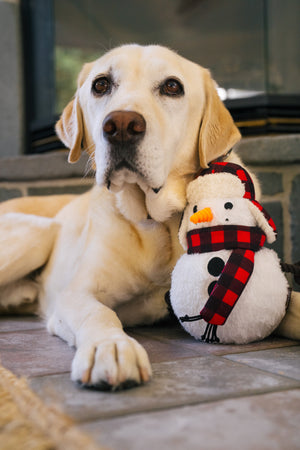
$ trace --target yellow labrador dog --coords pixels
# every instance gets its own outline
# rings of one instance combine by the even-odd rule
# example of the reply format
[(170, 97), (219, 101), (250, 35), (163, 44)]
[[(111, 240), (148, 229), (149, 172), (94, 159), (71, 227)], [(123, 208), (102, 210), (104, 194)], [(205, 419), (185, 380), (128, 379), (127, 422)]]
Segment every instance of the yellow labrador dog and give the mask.
[[(127, 45), (114, 49), (96, 61), (85, 65), (78, 78), (78, 88), (74, 98), (66, 107), (57, 125), (57, 134), (70, 150), (69, 161), (75, 163), (84, 149), (90, 154), (96, 173), (96, 185), (89, 193), (76, 197), (25, 198), (4, 203), (0, 209), (0, 249), (0, 289), (2, 308), (39, 300), (41, 312), (46, 319), (49, 332), (59, 336), (77, 349), (72, 366), (72, 379), (85, 385), (105, 389), (116, 389), (146, 382), (151, 378), (151, 367), (146, 353), (142, 346), (124, 332), (122, 326), (153, 322), (164, 317), (167, 313), (164, 296), (169, 287), (172, 269), (181, 252), (177, 236), (180, 215), (186, 203), (185, 193), (187, 184), (200, 167), (207, 167), (209, 162), (227, 154), (240, 138), (240, 134), (219, 98), (209, 71), (160, 46)], [(42, 267), (34, 280), (31, 273)], [(237, 161), (237, 156), (229, 155), (228, 160)]]

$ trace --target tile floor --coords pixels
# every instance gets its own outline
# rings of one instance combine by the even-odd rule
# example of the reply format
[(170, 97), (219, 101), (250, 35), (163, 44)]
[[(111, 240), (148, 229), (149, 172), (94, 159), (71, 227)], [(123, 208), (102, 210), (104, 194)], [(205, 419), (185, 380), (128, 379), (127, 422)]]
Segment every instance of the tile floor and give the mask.
[(77, 422), (80, 428), (91, 435), (96, 441), (114, 450), (171, 450), (231, 449), (256, 450), (278, 449), (287, 450), (300, 449), (300, 342), (274, 337), (261, 342), (242, 346), (227, 346), (199, 343), (185, 333), (177, 323), (169, 322), (151, 327), (138, 327), (127, 331), (147, 348), (153, 366), (154, 378), (149, 384), (131, 390), (111, 393), (85, 390), (72, 383), (69, 379), (70, 366), (74, 351), (58, 338), (49, 336), (40, 320), (34, 317), (2, 317), (0, 321), (0, 349), (2, 364), (16, 374), (28, 377), (32, 389), (48, 403), (58, 405)]

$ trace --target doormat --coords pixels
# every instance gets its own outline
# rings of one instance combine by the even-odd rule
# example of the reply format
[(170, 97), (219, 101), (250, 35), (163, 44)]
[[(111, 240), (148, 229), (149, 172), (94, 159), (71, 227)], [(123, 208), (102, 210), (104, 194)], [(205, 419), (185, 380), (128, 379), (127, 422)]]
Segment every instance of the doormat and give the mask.
[(0, 364), (0, 450), (7, 450), (104, 450), (104, 448), (96, 445), (89, 436), (81, 432), (70, 418), (54, 407), (45, 405), (42, 401), (29, 387), (27, 381), (23, 378), (17, 378), (13, 373), (6, 369)]

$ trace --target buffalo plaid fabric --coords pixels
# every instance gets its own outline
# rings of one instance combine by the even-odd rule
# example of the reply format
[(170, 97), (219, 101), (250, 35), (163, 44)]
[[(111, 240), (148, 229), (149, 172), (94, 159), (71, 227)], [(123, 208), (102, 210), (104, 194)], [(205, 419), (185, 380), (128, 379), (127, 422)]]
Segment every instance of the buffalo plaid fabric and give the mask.
[(259, 227), (236, 226), (231, 225), (229, 226), (218, 226), (192, 230), (187, 233), (188, 250), (188, 254), (212, 252), (224, 249), (229, 249), (233, 250), (203, 309), (201, 310), (199, 318), (204, 319), (207, 323), (218, 326), (224, 324), (244, 289), (253, 271), (255, 251), (258, 251), (264, 244), (266, 237)]
[(263, 246), (266, 238), (265, 235), (259, 227), (254, 227), (231, 225), (219, 225), (217, 226), (191, 230), (187, 234), (188, 254), (211, 252), (226, 249), (231, 249), (242, 248), (256, 251)]

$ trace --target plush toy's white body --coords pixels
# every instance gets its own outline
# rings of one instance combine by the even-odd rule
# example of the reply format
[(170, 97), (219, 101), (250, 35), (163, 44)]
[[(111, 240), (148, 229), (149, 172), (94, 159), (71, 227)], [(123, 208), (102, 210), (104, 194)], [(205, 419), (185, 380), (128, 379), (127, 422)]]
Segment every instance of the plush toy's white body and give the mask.
[[(262, 339), (272, 333), (284, 317), (288, 289), (286, 279), (281, 270), (277, 254), (272, 250), (263, 248), (256, 253), (253, 272), (243, 292), (224, 325), (218, 327), (217, 335), (221, 343), (232, 343), (241, 344)], [(170, 294), (173, 310), (177, 317), (198, 315), (209, 297), (208, 287), (219, 278), (208, 273), (208, 265), (211, 260), (216, 257), (220, 258), (226, 263), (231, 253), (230, 249), (216, 252), (189, 255), (185, 254), (179, 259), (174, 269), (172, 277), (172, 285)], [(204, 333), (207, 323), (203, 320), (191, 322), (183, 322), (182, 325), (186, 331), (196, 338), (200, 338)]]
[[(239, 298), (224, 324), (217, 327), (217, 336), (221, 343), (232, 343), (241, 344), (262, 339), (269, 335), (279, 324), (285, 315), (288, 292), (288, 283), (281, 269), (279, 260), (276, 253), (272, 250), (264, 247), (255, 252), (253, 271)], [(244, 198), (245, 190), (243, 183), (235, 176), (229, 173), (213, 173), (196, 179), (190, 183), (187, 193), (188, 202), (179, 232), (179, 239), (184, 249), (187, 249), (187, 232), (195, 229), (231, 225), (258, 227), (265, 233), (268, 242), (273, 242), (276, 237), (274, 230), (270, 225), (259, 208), (248, 199)], [(205, 253), (184, 254), (178, 261), (173, 271), (170, 295), (171, 304), (175, 314), (179, 319), (185, 316), (193, 317), (198, 315), (206, 303), (212, 290), (233, 250), (224, 249)], [(183, 328), (197, 339), (201, 339), (207, 326), (207, 322), (202, 319), (193, 321), (181, 321)]]

